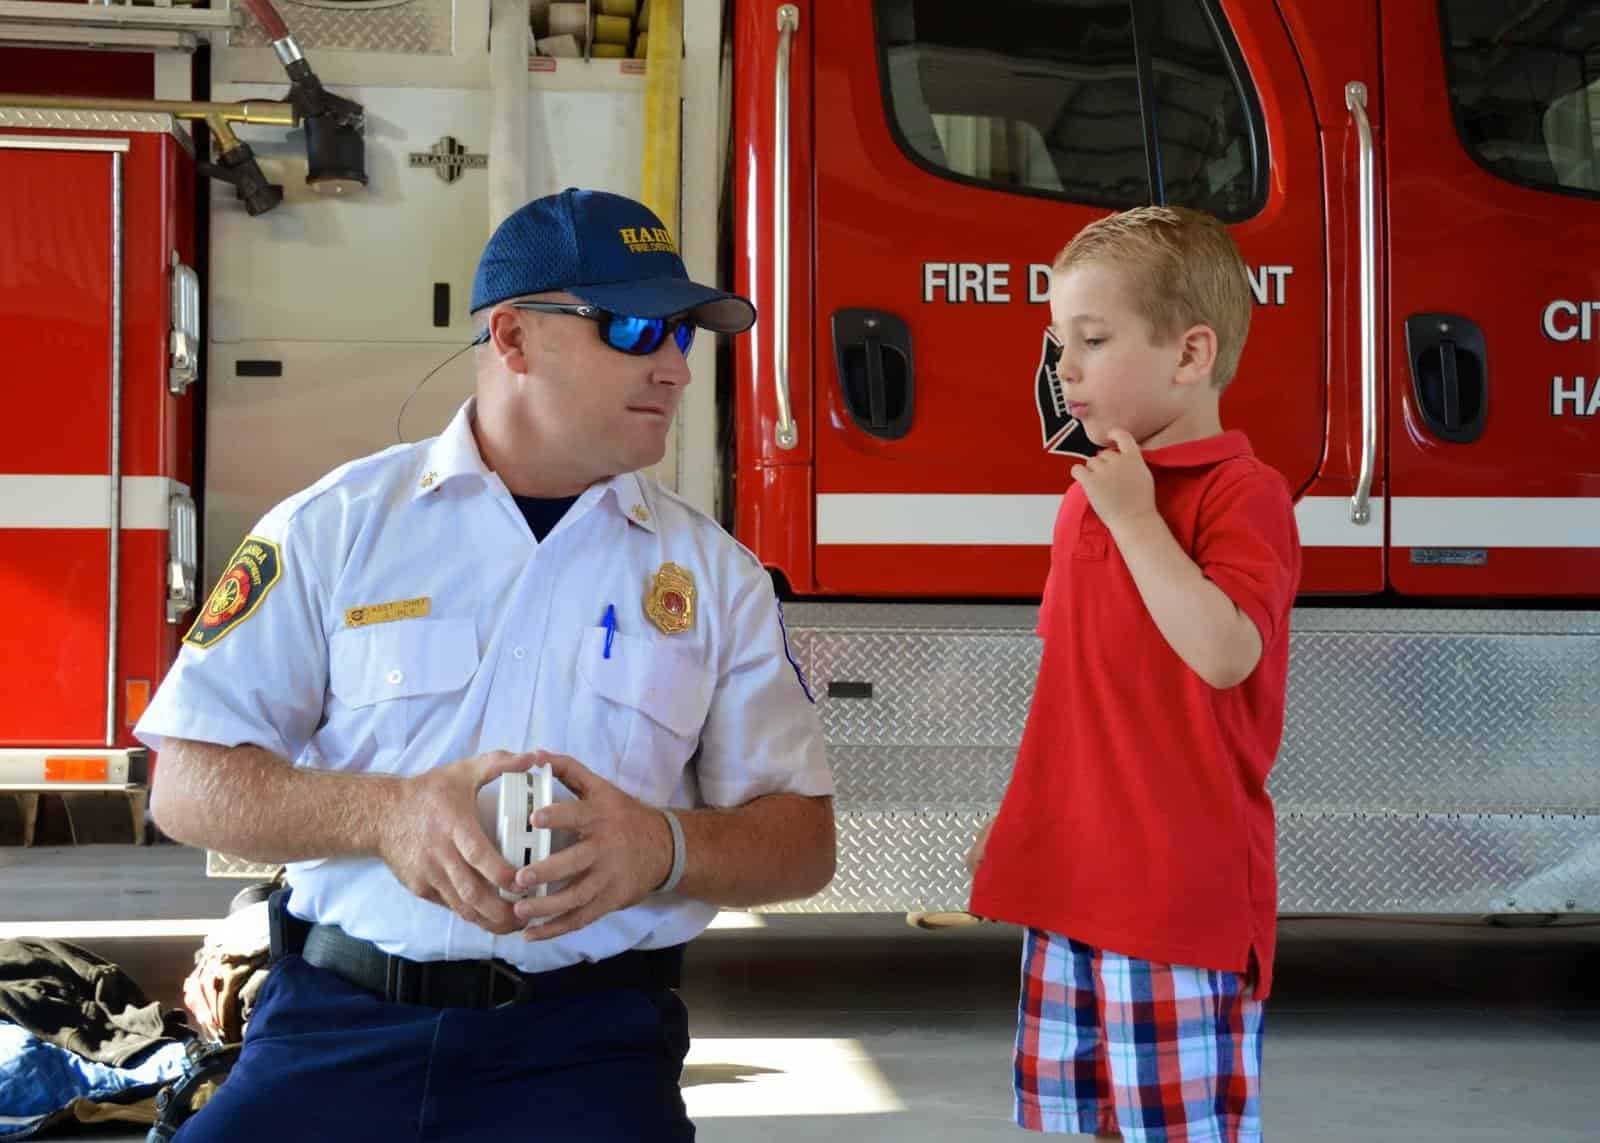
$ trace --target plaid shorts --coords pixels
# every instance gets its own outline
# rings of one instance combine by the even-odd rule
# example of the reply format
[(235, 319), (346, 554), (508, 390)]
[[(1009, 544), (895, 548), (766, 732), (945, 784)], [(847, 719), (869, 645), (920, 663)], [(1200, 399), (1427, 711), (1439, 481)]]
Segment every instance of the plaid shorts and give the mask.
[(1254, 1143), (1260, 1139), (1259, 1088), (1263, 1007), (1241, 974), (1142, 961), (1039, 930), (1029, 930), (1024, 945), (1014, 1077), (1017, 1125), (1035, 1131), (1068, 1134), (1120, 1133), (1130, 1143)]

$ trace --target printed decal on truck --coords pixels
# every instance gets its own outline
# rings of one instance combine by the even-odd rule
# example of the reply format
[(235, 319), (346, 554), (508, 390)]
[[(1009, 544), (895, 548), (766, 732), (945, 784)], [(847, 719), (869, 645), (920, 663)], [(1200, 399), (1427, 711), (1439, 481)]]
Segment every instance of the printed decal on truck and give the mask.
[(260, 537), (248, 536), (233, 555), (227, 570), (219, 580), (194, 624), (184, 639), (185, 643), (204, 649), (218, 641), (255, 611), (282, 573), (279, 545)]
[[(925, 305), (940, 300), (948, 304), (1002, 304), (1011, 302), (1019, 284), (1012, 284), (1013, 267), (1009, 263), (991, 262), (927, 262), (922, 265), (922, 299)], [(1250, 286), (1256, 305), (1286, 305), (1286, 283), (1295, 270), (1289, 265), (1264, 265), (1248, 268)], [(1035, 304), (1048, 303), (1051, 268), (1049, 264), (1031, 263), (1027, 266), (1027, 302)]]
[[(1595, 314), (1600, 311), (1600, 301), (1576, 301), (1565, 299), (1554, 299), (1544, 308), (1541, 319), (1541, 331), (1548, 340), (1559, 343), (1575, 341), (1592, 343), (1596, 338)], [(1551, 416), (1556, 417), (1570, 416), (1589, 417), (1600, 415), (1600, 372), (1591, 378), (1580, 375), (1553, 375), (1551, 383)]]
[(1070, 414), (1063, 387), (1056, 369), (1062, 350), (1061, 343), (1049, 327), (1045, 329), (1041, 357), (1036, 376), (1036, 400), (1039, 412), (1045, 452), (1086, 459), (1095, 455), (1097, 448), (1090, 440), (1078, 419)]

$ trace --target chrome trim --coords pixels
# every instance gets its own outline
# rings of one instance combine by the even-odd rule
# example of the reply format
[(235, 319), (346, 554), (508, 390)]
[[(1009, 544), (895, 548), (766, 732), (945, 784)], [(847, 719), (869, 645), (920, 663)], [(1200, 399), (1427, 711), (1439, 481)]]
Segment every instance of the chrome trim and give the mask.
[[(0, 150), (32, 150), (125, 153), (132, 149), (128, 139), (96, 139), (75, 137), (25, 136), (0, 136)], [(11, 113), (18, 109), (0, 108), (0, 126), (20, 127), (39, 126), (65, 127), (69, 125), (58, 122), (34, 123), (13, 121)], [(168, 129), (171, 125), (171, 117), (162, 117), (168, 120)]]
[(1351, 501), (1351, 522), (1358, 525), (1368, 524), (1371, 519), (1370, 497), (1375, 471), (1378, 433), (1377, 425), (1378, 409), (1376, 346), (1376, 285), (1374, 145), (1366, 108), (1368, 94), (1365, 83), (1354, 80), (1345, 86), (1346, 103), (1355, 120), (1359, 142), (1358, 174), (1360, 251), (1360, 308), (1362, 411), (1362, 456), (1357, 488)]
[(167, 577), (166, 619), (169, 624), (177, 625), (197, 603), (197, 579), (198, 563), (196, 506), (193, 499), (184, 493), (174, 492), (169, 499), (169, 539)]
[(292, 34), (272, 43), (272, 47), (282, 65), (286, 68), (295, 63), (305, 58)]
[(220, 7), (210, 8), (136, 5), (132, 3), (114, 3), (39, 4), (30, 0), (0, 0), (0, 20), (14, 25), (58, 29), (59, 43), (76, 45), (95, 43), (97, 35), (109, 30), (145, 30), (163, 32), (179, 32), (203, 36), (237, 27), (233, 12)]
[(123, 412), (122, 370), (123, 308), (123, 211), (124, 177), (122, 152), (113, 152), (112, 158), (112, 229), (111, 242), (112, 274), (110, 463), (109, 540), (109, 622), (106, 687), (106, 746), (115, 746), (117, 710), (118, 648), (120, 633), (120, 571), (122, 487), (122, 456), (121, 443)]
[(199, 350), (200, 294), (198, 275), (195, 270), (185, 265), (174, 250), (172, 254), (171, 301), (171, 328), (169, 340), (169, 393), (180, 398), (197, 379)]
[[(162, 134), (172, 136), (192, 158), (196, 151), (193, 136), (177, 117), (165, 112), (48, 108), (9, 105), (0, 100), (0, 128), (13, 128), (57, 130), (109, 131), (136, 134)], [(8, 142), (0, 145), (14, 147), (30, 145), (37, 149), (90, 150), (127, 150), (127, 144), (109, 147), (103, 145), (105, 141), (77, 138), (60, 138), (44, 144), (32, 142), (36, 137), (30, 137), (29, 143)]]
[(776, 147), (773, 192), (773, 213), (776, 242), (773, 289), (774, 355), (774, 378), (778, 411), (775, 439), (780, 449), (794, 449), (799, 441), (791, 406), (789, 376), (789, 269), (791, 246), (790, 209), (790, 60), (793, 36), (799, 24), (799, 9), (796, 5), (786, 4), (779, 7), (777, 14), (779, 37), (776, 77)]

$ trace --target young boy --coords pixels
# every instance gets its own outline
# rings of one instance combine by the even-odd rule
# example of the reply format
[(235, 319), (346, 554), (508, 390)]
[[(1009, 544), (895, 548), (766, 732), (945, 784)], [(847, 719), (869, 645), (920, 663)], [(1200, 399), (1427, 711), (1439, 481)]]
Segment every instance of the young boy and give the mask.
[(1276, 908), (1274, 817), (1265, 784), (1283, 732), (1290, 615), (1301, 565), (1290, 491), (1280, 475), (1254, 457), (1243, 433), (1222, 431), (1218, 402), (1240, 359), (1252, 307), (1245, 266), (1229, 235), (1215, 219), (1181, 208), (1149, 207), (1111, 216), (1086, 227), (1055, 259), (1050, 297), (1051, 325), (1063, 348), (1057, 370), (1073, 414), (1103, 452), (1075, 468), (1057, 519), (1038, 632), (1045, 640), (1036, 691), (1010, 785), (997, 818), (980, 834), (967, 860), (974, 868), (973, 914), (1027, 926), (1014, 1074), (1017, 1124), (1034, 1130), (1146, 1141), (1258, 1140), (1261, 1006), (1271, 988)]

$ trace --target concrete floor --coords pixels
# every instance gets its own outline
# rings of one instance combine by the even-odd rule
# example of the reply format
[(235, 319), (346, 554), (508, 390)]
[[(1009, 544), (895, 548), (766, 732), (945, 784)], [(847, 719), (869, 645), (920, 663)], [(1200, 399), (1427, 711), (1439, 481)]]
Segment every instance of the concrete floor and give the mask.
[[(1278, 989), (1268, 1011), (1264, 1091), (1266, 1138), (1276, 1143), (1437, 1140), (1550, 1143), (1600, 1140), (1600, 928), (1517, 930), (1379, 922), (1289, 919), (1282, 922)], [(696, 1038), (685, 1076), (686, 1098), (704, 1143), (849, 1139), (894, 1141), (1022, 1139), (1007, 1121), (1018, 936), (999, 926), (935, 933), (912, 931), (897, 917), (765, 917), (763, 927), (718, 929), (695, 943), (684, 990)], [(205, 880), (200, 855), (176, 846), (0, 851), (0, 936), (63, 934), (123, 964), (153, 995), (174, 1004), (198, 936), (115, 935), (112, 922), (214, 918), (222, 913), (239, 883)], [(131, 1143), (143, 1134), (109, 1127), (75, 1137)]]

